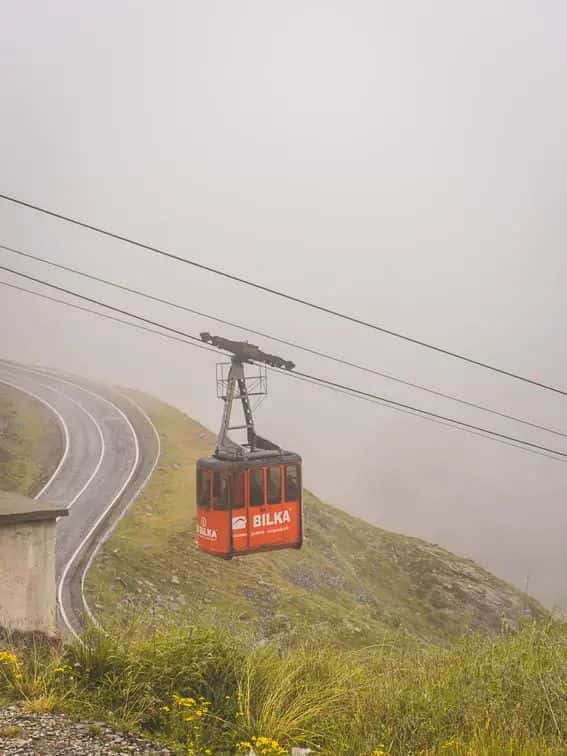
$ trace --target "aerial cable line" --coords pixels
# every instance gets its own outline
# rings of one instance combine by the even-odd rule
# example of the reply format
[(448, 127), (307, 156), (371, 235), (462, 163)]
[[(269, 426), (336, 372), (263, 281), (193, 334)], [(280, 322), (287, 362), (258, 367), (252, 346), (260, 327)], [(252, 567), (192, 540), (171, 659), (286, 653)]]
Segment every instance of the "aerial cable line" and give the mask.
[[(284, 371), (284, 375), (320, 388), (324, 388), (351, 398), (368, 402), (379, 406), (460, 431), (532, 454), (548, 458), (565, 464), (567, 460), (558, 457), (553, 454), (528, 448), (518, 443), (514, 443), (497, 438), (447, 422), (424, 416), (418, 411), (411, 411), (391, 406), (385, 401), (375, 400), (349, 391), (320, 384), (313, 380), (298, 376), (289, 371)], [(217, 349), (198, 344), (183, 338), (130, 321), (115, 317), (111, 315), (42, 293), (4, 281), (0, 281), (0, 285), (32, 295), (42, 299), (97, 316), (101, 318), (189, 346), (218, 354)]]
[(189, 307), (148, 293), (77, 269), (0, 243), (0, 248), (16, 255), (42, 263), (61, 270), (75, 274), (92, 281), (98, 282), (167, 306), (254, 334), (322, 358), (420, 390), (441, 398), (449, 400), (471, 408), (477, 409), (563, 438), (567, 438), (567, 433), (562, 432), (510, 414), (442, 392), (342, 358), (281, 338), (217, 317)]
[(122, 314), (172, 332), (191, 340), (202, 344), (201, 338), (158, 322), (129, 312), (123, 309), (108, 304), (66, 288), (43, 280), (33, 276), (17, 271), (6, 266), (0, 265), (0, 269), (34, 282), (84, 300), (96, 305), (101, 306)]
[(384, 401), (376, 400), (358, 394), (351, 391), (324, 385), (298, 375), (293, 371), (287, 371), (284, 375), (309, 384), (328, 389), (336, 393), (342, 394), (351, 398), (362, 400), (398, 412), (422, 419), (448, 428), (455, 429), (468, 433), (472, 435), (505, 445), (509, 447), (562, 462), (567, 462), (567, 460), (559, 458), (550, 453), (535, 450), (526, 448), (518, 443), (513, 443), (502, 439), (494, 438), (489, 435), (448, 422), (433, 418), (423, 416), (420, 411), (412, 411), (390, 405), (388, 400)]
[[(309, 379), (322, 385), (347, 391), (362, 397), (365, 397), (383, 402), (394, 408), (401, 408), (418, 413), (424, 417), (435, 418), (465, 429), (470, 429), (484, 434), (488, 436), (520, 444), (524, 447), (550, 453), (567, 459), (567, 453), (469, 423), (416, 407), (368, 392), (317, 376), (295, 371), (294, 375)], [(201, 339), (186, 332), (105, 303), (43, 280), (0, 265), (0, 269), (26, 279), (119, 313), (176, 334), (201, 344)], [(276, 372), (281, 372), (286, 375), (291, 375), (289, 371), (279, 371), (276, 368)]]
[(222, 270), (153, 246), (66, 215), (45, 208), (5, 194), (0, 193), (0, 198), (15, 204), (92, 231), (110, 238), (130, 244), (144, 250), (222, 277), (327, 314), (385, 334), (465, 362), (540, 388), (550, 391), (563, 396), (567, 396), (567, 391), (542, 382), (450, 350), (384, 327), (357, 317), (324, 306)]
[[(96, 310), (71, 302), (55, 297), (5, 281), (0, 281), (0, 285), (22, 292), (26, 293), (51, 302), (63, 305), (70, 308), (100, 317), (104, 319), (137, 329), (141, 331), (160, 336), (179, 343), (216, 354), (218, 356), (219, 350), (215, 348), (193, 342), (181, 337), (145, 326), (141, 324), (116, 317), (107, 313)], [(108, 306), (101, 303), (101, 306), (107, 307)]]
[[(289, 371), (284, 371), (283, 375), (314, 386), (327, 389), (354, 399), (361, 400), (398, 412), (446, 427), (462, 431), (475, 436), (535, 455), (545, 457), (565, 464), (567, 460), (555, 456), (554, 454), (527, 448), (519, 443), (515, 443), (496, 438), (455, 424), (424, 416), (418, 411), (411, 411), (389, 405), (388, 401), (382, 401), (359, 395), (350, 391), (320, 384), (316, 381), (299, 376)], [(217, 349), (198, 344), (183, 338), (130, 321), (119, 318), (102, 312), (4, 281), (0, 281), (0, 285), (35, 296), (39, 298), (99, 317), (123, 325), (192, 347), (219, 354)]]

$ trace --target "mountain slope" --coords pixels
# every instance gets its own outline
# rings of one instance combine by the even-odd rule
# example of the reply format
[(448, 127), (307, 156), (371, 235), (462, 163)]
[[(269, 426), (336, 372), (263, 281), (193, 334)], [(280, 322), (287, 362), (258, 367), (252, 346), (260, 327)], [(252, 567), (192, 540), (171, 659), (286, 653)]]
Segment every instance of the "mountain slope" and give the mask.
[(48, 479), (56, 465), (61, 453), (61, 436), (55, 419), (45, 407), (30, 397), (0, 382), (0, 491), (11, 491), (30, 496), (37, 492)]
[(89, 603), (103, 624), (122, 623), (133, 617), (157, 624), (172, 616), (184, 621), (205, 621), (228, 626), (236, 631), (250, 631), (260, 638), (316, 635), (355, 645), (371, 643), (394, 631), (427, 640), (446, 641), (469, 631), (498, 632), (504, 624), (515, 625), (523, 618), (544, 614), (538, 603), (475, 564), (424, 541), (385, 531), (324, 503), (305, 492), (306, 542), (303, 550), (256, 555), (226, 562), (198, 552), (194, 544), (195, 459), (211, 453), (215, 441), (211, 433), (176, 409), (134, 391), (131, 395), (145, 408), (159, 430), (162, 442), (162, 457), (150, 483), (101, 550), (87, 578), (86, 591)]

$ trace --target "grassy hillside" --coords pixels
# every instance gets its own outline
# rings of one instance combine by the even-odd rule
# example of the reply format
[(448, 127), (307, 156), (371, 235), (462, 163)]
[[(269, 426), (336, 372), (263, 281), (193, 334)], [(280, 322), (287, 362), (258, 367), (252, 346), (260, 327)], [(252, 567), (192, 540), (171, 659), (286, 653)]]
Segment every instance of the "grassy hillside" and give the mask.
[[(64, 646), (40, 639), (0, 637), (0, 706), (18, 703), (18, 708), (5, 709), (7, 726), (0, 726), (0, 753), (22, 753), (21, 743), (39, 729), (35, 716), (57, 711), (68, 711), (93, 753), (102, 752), (107, 723), (117, 730), (137, 730), (176, 753), (194, 756), (245, 756), (252, 746), (262, 756), (289, 756), (292, 746), (307, 746), (322, 756), (556, 756), (567, 752), (567, 625), (549, 620), (530, 621), (543, 613), (535, 602), (473, 564), (430, 544), (373, 527), (306, 494), (307, 544), (301, 552), (281, 552), (223, 562), (199, 553), (194, 546), (194, 461), (213, 447), (210, 433), (176, 410), (148, 397), (137, 395), (159, 427), (164, 451), (153, 480), (104, 548), (88, 578), (89, 599), (111, 634), (90, 630), (81, 643)], [(28, 481), (47, 441), (34, 409), (3, 404), (1, 416), (13, 449), (30, 465)], [(34, 752), (42, 752), (41, 735), (35, 737)], [(117, 738), (109, 752), (123, 752)], [(504, 617), (509, 627), (498, 634)], [(475, 628), (453, 643), (447, 641)]]
[(61, 438), (55, 419), (41, 404), (21, 393), (11, 389), (0, 383), (0, 490), (17, 492), (27, 496), (35, 494), (47, 480), (55, 466), (61, 452)]
[(309, 636), (361, 646), (404, 632), (425, 640), (446, 641), (469, 631), (498, 632), (504, 623), (515, 627), (521, 618), (541, 616), (541, 609), (536, 602), (473, 563), (426, 542), (382, 530), (318, 500), (310, 492), (305, 492), (306, 544), (302, 550), (250, 556), (225, 562), (199, 552), (194, 545), (195, 460), (213, 450), (214, 438), (207, 430), (175, 409), (145, 395), (133, 394), (149, 413), (161, 433), (162, 456), (152, 481), (101, 551), (87, 578), (87, 596), (92, 607), (104, 625), (122, 624), (134, 616), (156, 626), (173, 614), (181, 622), (201, 622), (226, 626), (237, 632), (245, 631), (261, 638), (304, 638)]
[[(142, 639), (110, 638), (94, 633), (84, 643), (61, 648), (36, 642), (33, 647), (0, 642), (0, 702), (23, 701), (24, 715), (10, 728), (0, 729), (0, 753), (23, 753), (16, 740), (25, 734), (33, 713), (62, 709), (86, 722), (80, 726), (92, 741), (89, 753), (97, 753), (105, 721), (118, 728), (141, 729), (155, 741), (167, 742), (179, 756), (245, 756), (253, 743), (262, 756), (289, 756), (291, 746), (308, 746), (323, 756), (559, 756), (567, 753), (567, 626), (550, 622), (527, 626), (493, 638), (470, 637), (450, 646), (385, 644), (357, 651), (327, 647), (319, 643), (285, 650), (273, 643), (259, 649), (216, 629), (184, 627), (160, 631)], [(35, 741), (33, 753), (43, 753), (41, 739)], [(8, 749), (15, 738), (15, 750)]]

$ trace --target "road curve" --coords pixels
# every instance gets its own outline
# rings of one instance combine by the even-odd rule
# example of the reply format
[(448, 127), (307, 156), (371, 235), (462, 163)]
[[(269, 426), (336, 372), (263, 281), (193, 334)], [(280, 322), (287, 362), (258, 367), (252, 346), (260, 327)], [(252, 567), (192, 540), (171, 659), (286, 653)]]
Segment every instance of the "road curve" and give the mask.
[(62, 432), (62, 455), (51, 478), (37, 496), (67, 507), (69, 516), (59, 520), (57, 532), (57, 593), (60, 625), (63, 632), (78, 637), (82, 629), (85, 614), (96, 620), (84, 597), (83, 588), (86, 574), (99, 547), (148, 481), (157, 463), (160, 452), (159, 434), (145, 412), (132, 400), (114, 389), (43, 368), (32, 368), (0, 359), (0, 385), (7, 385), (19, 390), (40, 402), (53, 413)]

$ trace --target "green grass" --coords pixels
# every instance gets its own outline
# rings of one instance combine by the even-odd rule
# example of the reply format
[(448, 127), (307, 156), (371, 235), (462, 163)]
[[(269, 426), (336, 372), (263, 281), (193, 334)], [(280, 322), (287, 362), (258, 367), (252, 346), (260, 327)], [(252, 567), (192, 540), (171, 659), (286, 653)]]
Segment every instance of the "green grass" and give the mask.
[[(307, 543), (302, 551), (259, 555), (225, 563), (198, 552), (194, 545), (194, 464), (197, 457), (210, 453), (214, 440), (209, 432), (177, 410), (136, 393), (160, 429), (164, 452), (152, 481), (104, 547), (88, 578), (89, 601), (111, 634), (89, 629), (82, 644), (63, 646), (34, 639), (0, 638), (0, 703), (23, 702), (26, 712), (66, 711), (74, 717), (140, 731), (182, 754), (232, 756), (248, 752), (250, 743), (265, 756), (289, 753), (292, 746), (308, 746), (325, 756), (549, 756), (567, 753), (567, 625), (543, 617), (539, 604), (472, 563), (429, 543), (381, 530), (324, 503), (306, 491)], [(18, 423), (17, 442), (37, 443), (42, 425), (22, 408), (8, 418)], [(42, 449), (29, 447), (23, 456), (31, 467), (18, 481), (32, 486), (34, 458)]]
[[(543, 617), (539, 604), (472, 563), (429, 543), (381, 530), (324, 503), (306, 491), (307, 543), (302, 551), (279, 552), (223, 562), (198, 552), (194, 544), (194, 467), (196, 458), (210, 453), (215, 441), (209, 432), (173, 408), (136, 393), (160, 430), (164, 452), (152, 481), (103, 548), (87, 580), (89, 601), (111, 634), (89, 629), (82, 645), (61, 646), (35, 639), (0, 638), (0, 703), (23, 702), (26, 712), (66, 711), (74, 717), (137, 730), (171, 746), (177, 753), (230, 756), (247, 752), (249, 742), (265, 756), (288, 753), (295, 744), (329, 756), (467, 756), (567, 754), (567, 626)], [(14, 489), (30, 491), (41, 476), (50, 436), (36, 407), (1, 395), (0, 418), (8, 419), (11, 466), (2, 471)]]
[(358, 647), (406, 634), (429, 641), (447, 642), (469, 631), (498, 632), (504, 623), (515, 626), (521, 618), (543, 616), (537, 603), (473, 563), (427, 542), (385, 531), (320, 501), (312, 493), (305, 491), (306, 542), (303, 549), (250, 556), (225, 562), (199, 552), (194, 545), (195, 460), (210, 453), (215, 446), (212, 434), (179, 411), (143, 394), (132, 394), (149, 412), (161, 434), (162, 457), (150, 484), (119, 525), (111, 539), (103, 547), (87, 579), (87, 595), (92, 608), (105, 625), (118, 627), (141, 614), (149, 626), (159, 625), (165, 616), (175, 615), (182, 622), (204, 621), (259, 638), (276, 638), (283, 642), (310, 636)]
[(372, 754), (473, 756), (505, 754), (524, 756), (567, 753), (567, 626), (555, 621), (532, 623), (494, 638), (471, 636), (448, 647), (388, 643), (356, 650), (309, 643), (283, 650), (275, 641), (259, 647), (217, 628), (168, 626), (144, 638), (124, 631), (122, 637), (112, 639), (92, 630), (83, 644), (64, 647), (7, 643), (11, 653), (0, 655), (0, 694), (7, 701), (24, 700), (33, 712), (35, 698), (49, 698), (54, 707), (91, 721), (106, 721), (117, 728), (134, 728), (177, 749), (176, 753), (233, 755), (241, 751), (238, 744), (260, 738), (275, 742), (265, 753), (288, 753), (292, 745), (307, 746), (327, 756), (368, 756)]
[(29, 496), (33, 495), (49, 477), (56, 463), (61, 447), (60, 435), (56, 422), (44, 407), (25, 395), (0, 385), (0, 490), (15, 492)]
[(22, 727), (15, 725), (11, 726), (0, 727), (0, 740), (5, 739), (13, 738), (17, 738), (21, 736), (23, 732)]

